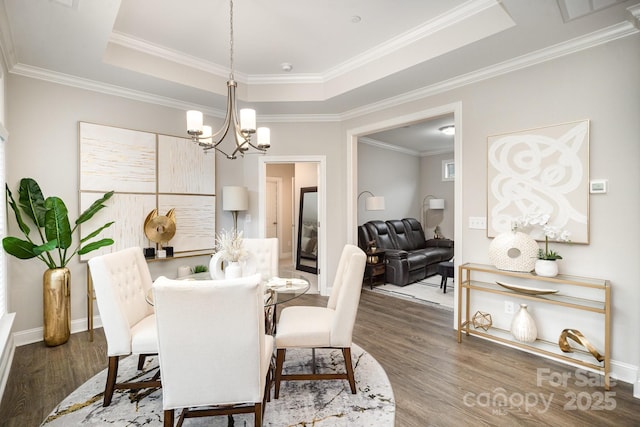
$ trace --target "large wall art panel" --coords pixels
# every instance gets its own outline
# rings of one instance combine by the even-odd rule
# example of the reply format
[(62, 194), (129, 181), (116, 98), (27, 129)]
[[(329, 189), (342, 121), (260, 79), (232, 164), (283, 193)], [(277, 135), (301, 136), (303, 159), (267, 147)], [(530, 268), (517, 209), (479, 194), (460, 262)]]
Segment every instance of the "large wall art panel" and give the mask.
[(80, 191), (109, 191), (139, 193), (156, 193), (156, 134), (89, 123), (80, 122)]
[[(589, 120), (563, 124), (488, 137), (488, 198), (487, 202), (488, 216), (487, 232), (489, 237), (494, 237), (498, 234), (510, 230), (514, 220), (530, 214), (538, 213), (550, 215), (549, 225), (569, 232), (571, 243), (589, 243)], [(544, 240), (544, 235), (533, 236), (539, 240)]]
[(199, 250), (213, 250), (215, 243), (215, 196), (169, 195), (159, 195), (158, 200), (158, 215), (166, 215), (170, 209), (175, 209), (176, 232), (174, 238), (167, 244), (174, 247), (174, 253)]
[(204, 153), (202, 148), (189, 139), (160, 135), (158, 135), (158, 163), (160, 173), (158, 177), (158, 193), (205, 194), (211, 195), (215, 194), (215, 153)]
[[(103, 231), (95, 240), (102, 238), (110, 238), (114, 239), (114, 244), (82, 256), (81, 260), (87, 260), (95, 256), (113, 252), (133, 246), (137, 246), (142, 248), (151, 246), (144, 233), (144, 221), (146, 217), (156, 206), (156, 194), (122, 194), (116, 193), (104, 204), (108, 207), (101, 210), (89, 221), (81, 225), (81, 235), (84, 237), (110, 221), (115, 221), (113, 225)], [(87, 209), (102, 194), (86, 192), (80, 194), (81, 211)]]

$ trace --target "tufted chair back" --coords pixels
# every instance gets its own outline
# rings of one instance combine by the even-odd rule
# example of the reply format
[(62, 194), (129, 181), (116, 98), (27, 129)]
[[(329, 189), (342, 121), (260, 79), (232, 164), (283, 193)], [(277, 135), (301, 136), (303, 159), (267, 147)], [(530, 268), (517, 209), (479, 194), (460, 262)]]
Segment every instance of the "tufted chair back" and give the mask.
[[(138, 324), (149, 316), (153, 315), (153, 308), (145, 299), (152, 286), (152, 281), (148, 267), (141, 248), (133, 247), (116, 252), (93, 258), (89, 260), (89, 265), (97, 302), (108, 346), (108, 356), (114, 356), (127, 355), (132, 353), (133, 336), (132, 331)], [(140, 337), (141, 352), (157, 353), (157, 342), (154, 336)]]
[(394, 242), (395, 248), (400, 249), (407, 251), (414, 249), (413, 243), (406, 232), (405, 226), (402, 220), (388, 220), (386, 222), (389, 228), (391, 239)]
[(251, 262), (255, 262), (256, 272), (261, 274), (263, 280), (268, 280), (269, 278), (278, 276), (279, 270), (279, 247), (277, 238), (243, 238), (243, 244), (246, 250), (251, 254), (253, 258)]
[(117, 384), (117, 376), (120, 357), (132, 354), (139, 354), (138, 369), (143, 370), (146, 356), (156, 354), (158, 350), (157, 332), (153, 307), (145, 300), (152, 287), (152, 281), (148, 267), (141, 248), (134, 247), (89, 259), (89, 267), (101, 319), (107, 342), (108, 369), (103, 401), (105, 407), (110, 405), (115, 389), (139, 389), (160, 387), (162, 383), (155, 377), (150, 380), (140, 380), (136, 377)]
[(159, 355), (163, 386), (163, 408), (165, 412), (165, 425), (175, 409), (223, 405), (258, 404), (247, 411), (256, 413), (256, 425), (260, 424), (261, 412), (273, 348), (273, 337), (265, 334), (264, 292), (260, 273), (232, 280), (182, 281), (161, 277), (156, 280), (153, 287), (159, 345)]
[(347, 347), (351, 346), (352, 335), (358, 308), (362, 285), (362, 279), (364, 274), (366, 263), (366, 257), (363, 251), (356, 246), (348, 244), (343, 248), (332, 287), (332, 291), (326, 307), (335, 311), (332, 323), (331, 334), (329, 346), (334, 347)]

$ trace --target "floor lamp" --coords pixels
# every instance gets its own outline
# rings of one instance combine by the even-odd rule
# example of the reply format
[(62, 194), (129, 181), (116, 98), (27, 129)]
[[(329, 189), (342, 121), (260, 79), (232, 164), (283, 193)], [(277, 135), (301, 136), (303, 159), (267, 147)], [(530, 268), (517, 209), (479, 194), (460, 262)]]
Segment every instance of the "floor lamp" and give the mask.
[[(422, 211), (423, 229), (427, 230), (430, 225), (428, 220), (429, 218), (428, 212), (437, 210), (441, 211), (445, 209), (445, 199), (437, 198), (432, 195), (428, 195), (424, 197), (422, 204)], [(434, 225), (434, 237), (439, 235), (438, 231), (437, 231), (439, 223)]]
[(233, 216), (234, 230), (237, 234), (237, 215), (239, 211), (244, 211), (248, 210), (248, 190), (246, 187), (238, 186), (225, 186), (223, 189), (223, 198), (222, 209), (225, 211), (231, 211)]

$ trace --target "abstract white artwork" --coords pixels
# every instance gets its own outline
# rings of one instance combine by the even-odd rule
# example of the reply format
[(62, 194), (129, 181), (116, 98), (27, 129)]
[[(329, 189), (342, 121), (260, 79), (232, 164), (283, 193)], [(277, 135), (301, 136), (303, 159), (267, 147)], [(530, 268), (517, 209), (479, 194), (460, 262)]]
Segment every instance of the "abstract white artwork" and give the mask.
[(488, 213), (487, 235), (493, 237), (511, 229), (513, 221), (528, 214), (541, 213), (550, 215), (549, 225), (569, 232), (571, 243), (589, 243), (589, 120), (569, 123), (488, 137), (488, 196), (487, 205)]
[[(143, 248), (153, 246), (147, 239), (144, 233), (144, 221), (148, 213), (156, 207), (156, 194), (124, 194), (116, 193), (104, 204), (108, 207), (101, 210), (90, 220), (82, 225), (82, 235), (92, 232), (99, 227), (111, 221), (115, 222), (112, 226), (106, 229), (100, 234), (100, 238), (112, 238), (115, 244), (84, 255), (80, 259), (84, 261), (96, 256), (135, 246)], [(81, 211), (87, 209), (101, 194), (82, 192), (80, 196), (81, 200)]]
[(193, 251), (211, 249), (215, 246), (215, 196), (169, 195), (160, 195), (158, 202), (158, 210), (160, 215), (164, 215), (171, 209), (175, 209), (176, 231), (174, 238), (169, 242), (169, 246), (173, 246), (175, 252)]
[(156, 193), (156, 134), (112, 127), (84, 122), (80, 122), (80, 191), (108, 191), (142, 193)]
[(144, 220), (151, 211), (157, 208), (160, 215), (165, 215), (171, 209), (175, 209), (176, 221), (176, 233), (167, 246), (174, 246), (174, 254), (203, 250), (212, 251), (215, 243), (215, 154), (207, 155), (195, 144), (188, 139), (88, 123), (79, 122), (80, 180), (81, 210), (85, 209), (105, 192), (114, 190), (115, 194), (106, 204), (108, 208), (100, 211), (91, 221), (81, 225), (82, 236), (95, 230), (94, 224), (102, 225), (112, 220), (116, 223), (100, 234), (100, 238), (113, 238), (114, 244), (80, 257), (84, 261), (96, 256), (133, 246), (145, 248), (156, 246), (155, 242), (149, 242), (144, 232)]
[(215, 153), (209, 152), (203, 152), (202, 148), (189, 139), (162, 135), (158, 136), (158, 168), (161, 172), (158, 177), (158, 193), (187, 194), (206, 194), (211, 195), (215, 194)]

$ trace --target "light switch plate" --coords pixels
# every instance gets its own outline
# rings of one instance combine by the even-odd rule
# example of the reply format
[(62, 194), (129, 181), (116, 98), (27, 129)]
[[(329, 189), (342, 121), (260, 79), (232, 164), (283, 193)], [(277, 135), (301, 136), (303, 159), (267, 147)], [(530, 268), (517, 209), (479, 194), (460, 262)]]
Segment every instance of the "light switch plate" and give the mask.
[(486, 229), (487, 227), (486, 221), (486, 217), (469, 217), (469, 228), (472, 229)]

